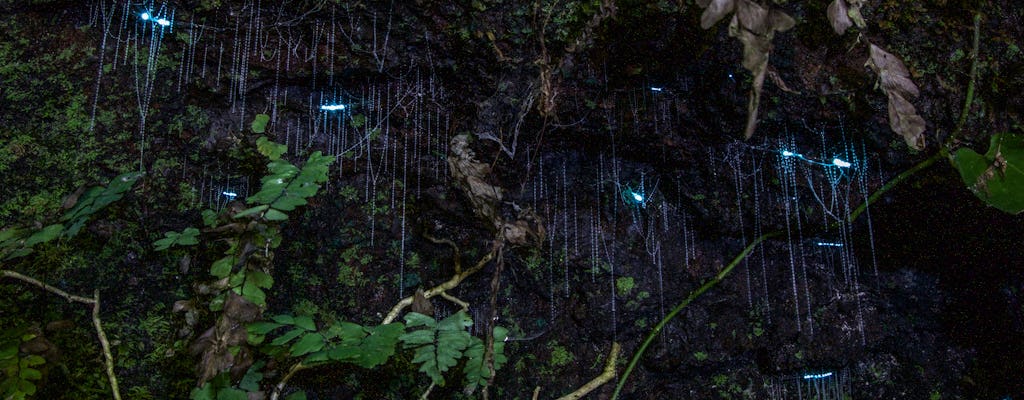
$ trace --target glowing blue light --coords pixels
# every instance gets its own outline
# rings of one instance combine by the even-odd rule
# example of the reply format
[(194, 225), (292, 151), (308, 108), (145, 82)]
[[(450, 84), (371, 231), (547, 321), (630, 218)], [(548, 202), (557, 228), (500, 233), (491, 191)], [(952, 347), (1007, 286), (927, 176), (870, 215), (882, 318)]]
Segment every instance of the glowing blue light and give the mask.
[(818, 242), (815, 244), (819, 246), (830, 247), (841, 247), (845, 246), (841, 243), (831, 242)]
[(851, 167), (852, 164), (846, 161), (842, 160), (838, 158), (834, 158), (832, 161), (832, 164), (838, 167), (843, 168), (847, 168)]
[(798, 154), (787, 150), (785, 150), (781, 152), (782, 156), (787, 157), (799, 156)]
[(334, 111), (343, 110), (347, 107), (346, 106), (342, 104), (336, 104), (332, 105), (324, 105), (320, 107), (321, 110), (328, 111)]
[(172, 23), (168, 20), (164, 18), (160, 18), (155, 21), (158, 25), (165, 27), (172, 25), (170, 24)]
[(147, 21), (150, 20), (151, 16), (148, 12), (143, 12), (140, 16), (140, 17), (143, 21)]
[(237, 197), (237, 193), (224, 191), (225, 192), (222, 192), (223, 195), (233, 199), (233, 198)]
[(827, 378), (832, 376), (834, 374), (831, 372), (826, 372), (828, 373), (816, 374), (808, 374), (803, 376), (803, 379), (807, 380), (822, 379)]
[(633, 198), (636, 202), (641, 203), (644, 201), (644, 196), (635, 192), (631, 192)]
[(660, 87), (651, 87), (650, 90), (656, 92), (660, 92), (664, 89)]

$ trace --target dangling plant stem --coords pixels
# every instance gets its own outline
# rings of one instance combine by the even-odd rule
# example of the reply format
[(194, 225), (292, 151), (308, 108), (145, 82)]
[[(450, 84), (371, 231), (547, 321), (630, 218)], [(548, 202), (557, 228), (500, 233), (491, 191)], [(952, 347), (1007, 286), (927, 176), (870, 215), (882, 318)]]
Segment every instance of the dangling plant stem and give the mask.
[(713, 278), (694, 291), (685, 299), (671, 310), (654, 328), (637, 350), (622, 375), (617, 385), (614, 393), (611, 399), (616, 399), (620, 393), (631, 373), (649, 345), (669, 322), (693, 301), (708, 290), (715, 286), (727, 277), (738, 264), (750, 254), (757, 245), (770, 238), (781, 235), (781, 231), (766, 233), (753, 241), (723, 269)]

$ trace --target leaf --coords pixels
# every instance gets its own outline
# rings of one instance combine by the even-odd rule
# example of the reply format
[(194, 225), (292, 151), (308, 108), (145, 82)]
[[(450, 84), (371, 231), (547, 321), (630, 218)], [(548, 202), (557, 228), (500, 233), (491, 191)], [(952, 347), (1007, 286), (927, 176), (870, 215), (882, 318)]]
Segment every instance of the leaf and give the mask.
[(836, 33), (840, 35), (844, 34), (847, 29), (853, 25), (853, 23), (850, 19), (848, 13), (848, 8), (846, 2), (843, 0), (835, 0), (827, 7), (827, 15), (830, 23)]
[(238, 385), (238, 387), (249, 392), (258, 392), (260, 389), (259, 383), (263, 378), (263, 374), (258, 371), (265, 365), (265, 361), (257, 361), (251, 366), (249, 368), (246, 373), (242, 378)]
[(254, 214), (256, 214), (268, 209), (270, 206), (265, 204), (258, 206), (249, 208), (242, 211), (236, 214), (235, 214), (233, 218), (240, 218)]
[(278, 323), (283, 324), (294, 325), (294, 317), (290, 315), (284, 314), (280, 315), (277, 315), (272, 317), (273, 320)]
[(265, 136), (261, 136), (256, 140), (257, 150), (259, 153), (267, 157), (271, 160), (278, 160), (287, 150), (287, 145), (276, 143), (270, 140)]
[(270, 119), (270, 116), (266, 114), (257, 114), (251, 124), (251, 129), (253, 133), (261, 134), (266, 131), (266, 127)]
[(260, 307), (266, 307), (266, 295), (264, 291), (255, 285), (246, 284), (242, 286), (240, 294), (247, 300), (251, 302)]
[(48, 226), (28, 237), (24, 243), (24, 247), (31, 247), (37, 244), (47, 242), (57, 237), (64, 230), (64, 225), (60, 224), (54, 224)]
[(308, 331), (300, 328), (294, 328), (281, 336), (274, 339), (270, 344), (273, 346), (281, 346), (289, 342), (299, 336)]
[(384, 325), (380, 325), (376, 327), (370, 332), (369, 336), (365, 337), (360, 347), (363, 355), (362, 361), (355, 363), (364, 368), (373, 368), (384, 363), (393, 355), (400, 336), (406, 327), (400, 323), (391, 323)]
[(294, 325), (300, 328), (304, 329), (308, 331), (315, 331), (316, 327), (315, 323), (310, 316), (298, 316), (294, 318)]
[(242, 390), (229, 387), (220, 389), (217, 393), (217, 400), (248, 400), (248, 396), (246, 392)]
[(42, 374), (39, 370), (30, 368), (25, 368), (20, 370), (19, 375), (20, 379), (31, 380), (38, 380), (42, 378)]
[(307, 400), (306, 392), (302, 391), (298, 391), (298, 392), (293, 393), (285, 397), (285, 400)]
[(227, 277), (230, 273), (232, 269), (236, 259), (232, 256), (226, 256), (214, 262), (211, 267), (210, 274), (218, 278), (222, 278)]
[(252, 334), (264, 335), (276, 329), (285, 325), (277, 323), (264, 321), (250, 323), (247, 327), (248, 332)]
[(270, 209), (264, 214), (264, 218), (268, 221), (283, 221), (288, 219), (287, 215), (275, 209)]
[(253, 285), (257, 287), (264, 288), (268, 288), (272, 287), (274, 281), (271, 275), (259, 270), (250, 270), (246, 275), (246, 285)]
[[(427, 328), (408, 333), (398, 338), (404, 342), (404, 347), (416, 349), (413, 362), (421, 365), (419, 370), (427, 374), (435, 384), (443, 386), (445, 381), (442, 374), (456, 364), (462, 355), (462, 351), (468, 347), (472, 338), (465, 328), (472, 324), (472, 320), (463, 310), (439, 322), (435, 323), (425, 321), (422, 314), (413, 315), (412, 321)], [(405, 320), (410, 321), (409, 314)]]
[(299, 340), (294, 343), (290, 349), (290, 351), (293, 356), (300, 356), (321, 350), (324, 346), (324, 337), (319, 333), (313, 331), (302, 336)]
[(190, 399), (195, 400), (214, 400), (215, 392), (216, 390), (213, 386), (211, 382), (205, 382), (202, 386), (197, 388), (193, 388), (190, 393)]
[(981, 155), (968, 148), (961, 148), (954, 154), (953, 161), (967, 187), (979, 198), (994, 207), (1005, 212), (1016, 215), (1024, 211), (1024, 136), (1006, 133), (992, 135), (989, 148), (985, 155)]
[(870, 44), (870, 57), (866, 63), (879, 77), (880, 86), (887, 95), (889, 101), (888, 108), (890, 128), (896, 133), (903, 137), (908, 146), (917, 150), (923, 150), (925, 146), (925, 139), (923, 135), (926, 123), (922, 116), (918, 115), (914, 106), (909, 102), (909, 98), (918, 97), (919, 90), (910, 78), (910, 73), (899, 58), (874, 45)]
[(212, 227), (216, 226), (217, 218), (217, 213), (210, 209), (206, 209), (201, 212), (204, 225), (208, 227)]
[(733, 11), (735, 7), (735, 0), (710, 0), (706, 5), (704, 11), (701, 16), (701, 29), (708, 29)]

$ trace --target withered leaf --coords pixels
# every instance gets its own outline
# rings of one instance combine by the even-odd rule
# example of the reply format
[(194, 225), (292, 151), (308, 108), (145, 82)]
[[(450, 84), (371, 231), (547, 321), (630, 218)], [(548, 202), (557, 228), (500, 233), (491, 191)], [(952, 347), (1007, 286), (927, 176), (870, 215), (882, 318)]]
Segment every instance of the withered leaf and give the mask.
[(890, 127), (894, 132), (902, 136), (907, 144), (912, 148), (922, 150), (925, 145), (924, 132), (926, 123), (922, 117), (918, 115), (915, 108), (910, 102), (908, 98), (913, 98), (919, 95), (919, 90), (910, 78), (910, 74), (908, 70), (900, 59), (871, 43), (869, 59), (866, 64), (879, 76), (880, 87), (887, 95), (889, 101), (888, 108)]
[(827, 15), (830, 23), (836, 33), (840, 35), (844, 34), (847, 29), (853, 25), (853, 23), (850, 19), (848, 13), (848, 8), (846, 2), (843, 0), (835, 0), (827, 7)]
[(701, 17), (701, 27), (704, 29), (708, 29), (733, 11), (735, 7), (735, 0), (710, 0), (707, 5), (702, 5), (705, 9)]

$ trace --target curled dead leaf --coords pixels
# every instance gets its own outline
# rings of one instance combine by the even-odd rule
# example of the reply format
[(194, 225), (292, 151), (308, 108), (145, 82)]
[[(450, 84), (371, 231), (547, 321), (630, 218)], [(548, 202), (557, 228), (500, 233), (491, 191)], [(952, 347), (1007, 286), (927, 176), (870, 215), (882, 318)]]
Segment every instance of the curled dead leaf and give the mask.
[(912, 148), (919, 150), (924, 149), (925, 141), (923, 134), (927, 122), (916, 112), (916, 108), (911, 104), (908, 98), (913, 98), (919, 95), (919, 90), (910, 77), (910, 72), (899, 58), (871, 43), (869, 59), (866, 63), (879, 77), (879, 85), (888, 97), (888, 109), (890, 128), (896, 133), (902, 136), (907, 144)]
[(701, 17), (701, 25), (702, 29), (708, 29), (733, 11), (735, 7), (735, 0), (706, 0), (701, 3), (707, 3), (700, 6), (705, 8), (705, 9)]
[(840, 35), (844, 34), (846, 30), (852, 26), (853, 24), (849, 17), (847, 3), (843, 0), (835, 0), (827, 7), (827, 15), (830, 23), (836, 33)]

